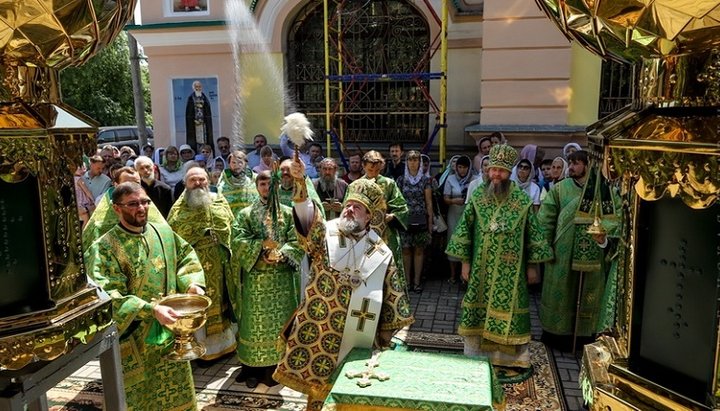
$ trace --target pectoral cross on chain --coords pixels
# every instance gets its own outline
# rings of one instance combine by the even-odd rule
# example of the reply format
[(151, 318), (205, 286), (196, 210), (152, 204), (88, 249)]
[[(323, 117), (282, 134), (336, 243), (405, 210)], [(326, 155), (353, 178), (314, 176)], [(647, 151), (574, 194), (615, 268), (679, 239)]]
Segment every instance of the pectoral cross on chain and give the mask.
[(360, 332), (364, 332), (364, 329), (366, 320), (374, 321), (377, 315), (368, 311), (370, 300), (367, 298), (363, 298), (362, 304), (361, 306), (361, 310), (351, 310), (351, 316), (357, 318), (358, 318), (358, 322), (356, 330)]

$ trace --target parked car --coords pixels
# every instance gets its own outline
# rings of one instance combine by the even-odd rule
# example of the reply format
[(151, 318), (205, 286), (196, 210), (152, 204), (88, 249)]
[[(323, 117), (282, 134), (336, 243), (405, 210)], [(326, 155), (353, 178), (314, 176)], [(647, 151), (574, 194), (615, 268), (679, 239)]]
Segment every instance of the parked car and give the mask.
[[(97, 136), (97, 144), (99, 148), (107, 144), (115, 146), (119, 148), (125, 146), (129, 146), (138, 154), (140, 154), (141, 148), (138, 126), (114, 126), (112, 127), (100, 127)], [(152, 129), (148, 128), (148, 143), (153, 145), (153, 138)]]

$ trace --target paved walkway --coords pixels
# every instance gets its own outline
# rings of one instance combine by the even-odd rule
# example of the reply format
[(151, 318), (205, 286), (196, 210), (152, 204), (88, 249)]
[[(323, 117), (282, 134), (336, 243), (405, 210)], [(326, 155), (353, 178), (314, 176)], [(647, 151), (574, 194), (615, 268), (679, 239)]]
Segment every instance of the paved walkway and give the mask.
[[(451, 285), (446, 280), (435, 279), (425, 282), (422, 293), (411, 292), (411, 305), (414, 310), (416, 321), (411, 327), (411, 331), (451, 334), (456, 333), (459, 318), (460, 306), (464, 293), (458, 285)], [(582, 394), (578, 385), (579, 361), (570, 353), (564, 353), (557, 350), (551, 350), (557, 365), (558, 374), (563, 386), (563, 390), (569, 411), (578, 411), (583, 410), (582, 403)], [(539, 294), (531, 294), (531, 322), (533, 339), (539, 340), (542, 332), (538, 315)]]

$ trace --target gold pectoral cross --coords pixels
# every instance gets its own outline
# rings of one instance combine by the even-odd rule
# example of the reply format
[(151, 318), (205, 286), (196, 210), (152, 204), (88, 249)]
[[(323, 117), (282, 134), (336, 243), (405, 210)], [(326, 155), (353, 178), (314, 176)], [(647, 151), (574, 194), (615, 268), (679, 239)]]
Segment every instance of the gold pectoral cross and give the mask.
[(360, 332), (364, 332), (365, 322), (367, 320), (374, 321), (377, 315), (368, 311), (370, 300), (364, 297), (361, 305), (361, 310), (351, 310), (351, 316), (357, 318), (358, 318), (358, 322), (356, 330)]

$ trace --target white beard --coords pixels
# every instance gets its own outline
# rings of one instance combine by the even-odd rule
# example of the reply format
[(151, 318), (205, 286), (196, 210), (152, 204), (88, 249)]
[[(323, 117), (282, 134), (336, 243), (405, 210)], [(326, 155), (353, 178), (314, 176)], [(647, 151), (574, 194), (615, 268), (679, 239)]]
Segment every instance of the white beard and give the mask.
[(205, 188), (195, 188), (197, 189), (186, 190), (185, 196), (188, 206), (193, 209), (206, 208), (210, 206), (212, 199), (209, 189)]
[(202, 95), (202, 91), (194, 91), (195, 96), (197, 97), (201, 97)]
[(345, 236), (359, 237), (359, 235), (364, 233), (365, 229), (364, 225), (362, 225), (356, 220), (341, 216), (338, 218), (337, 225), (338, 230)]

